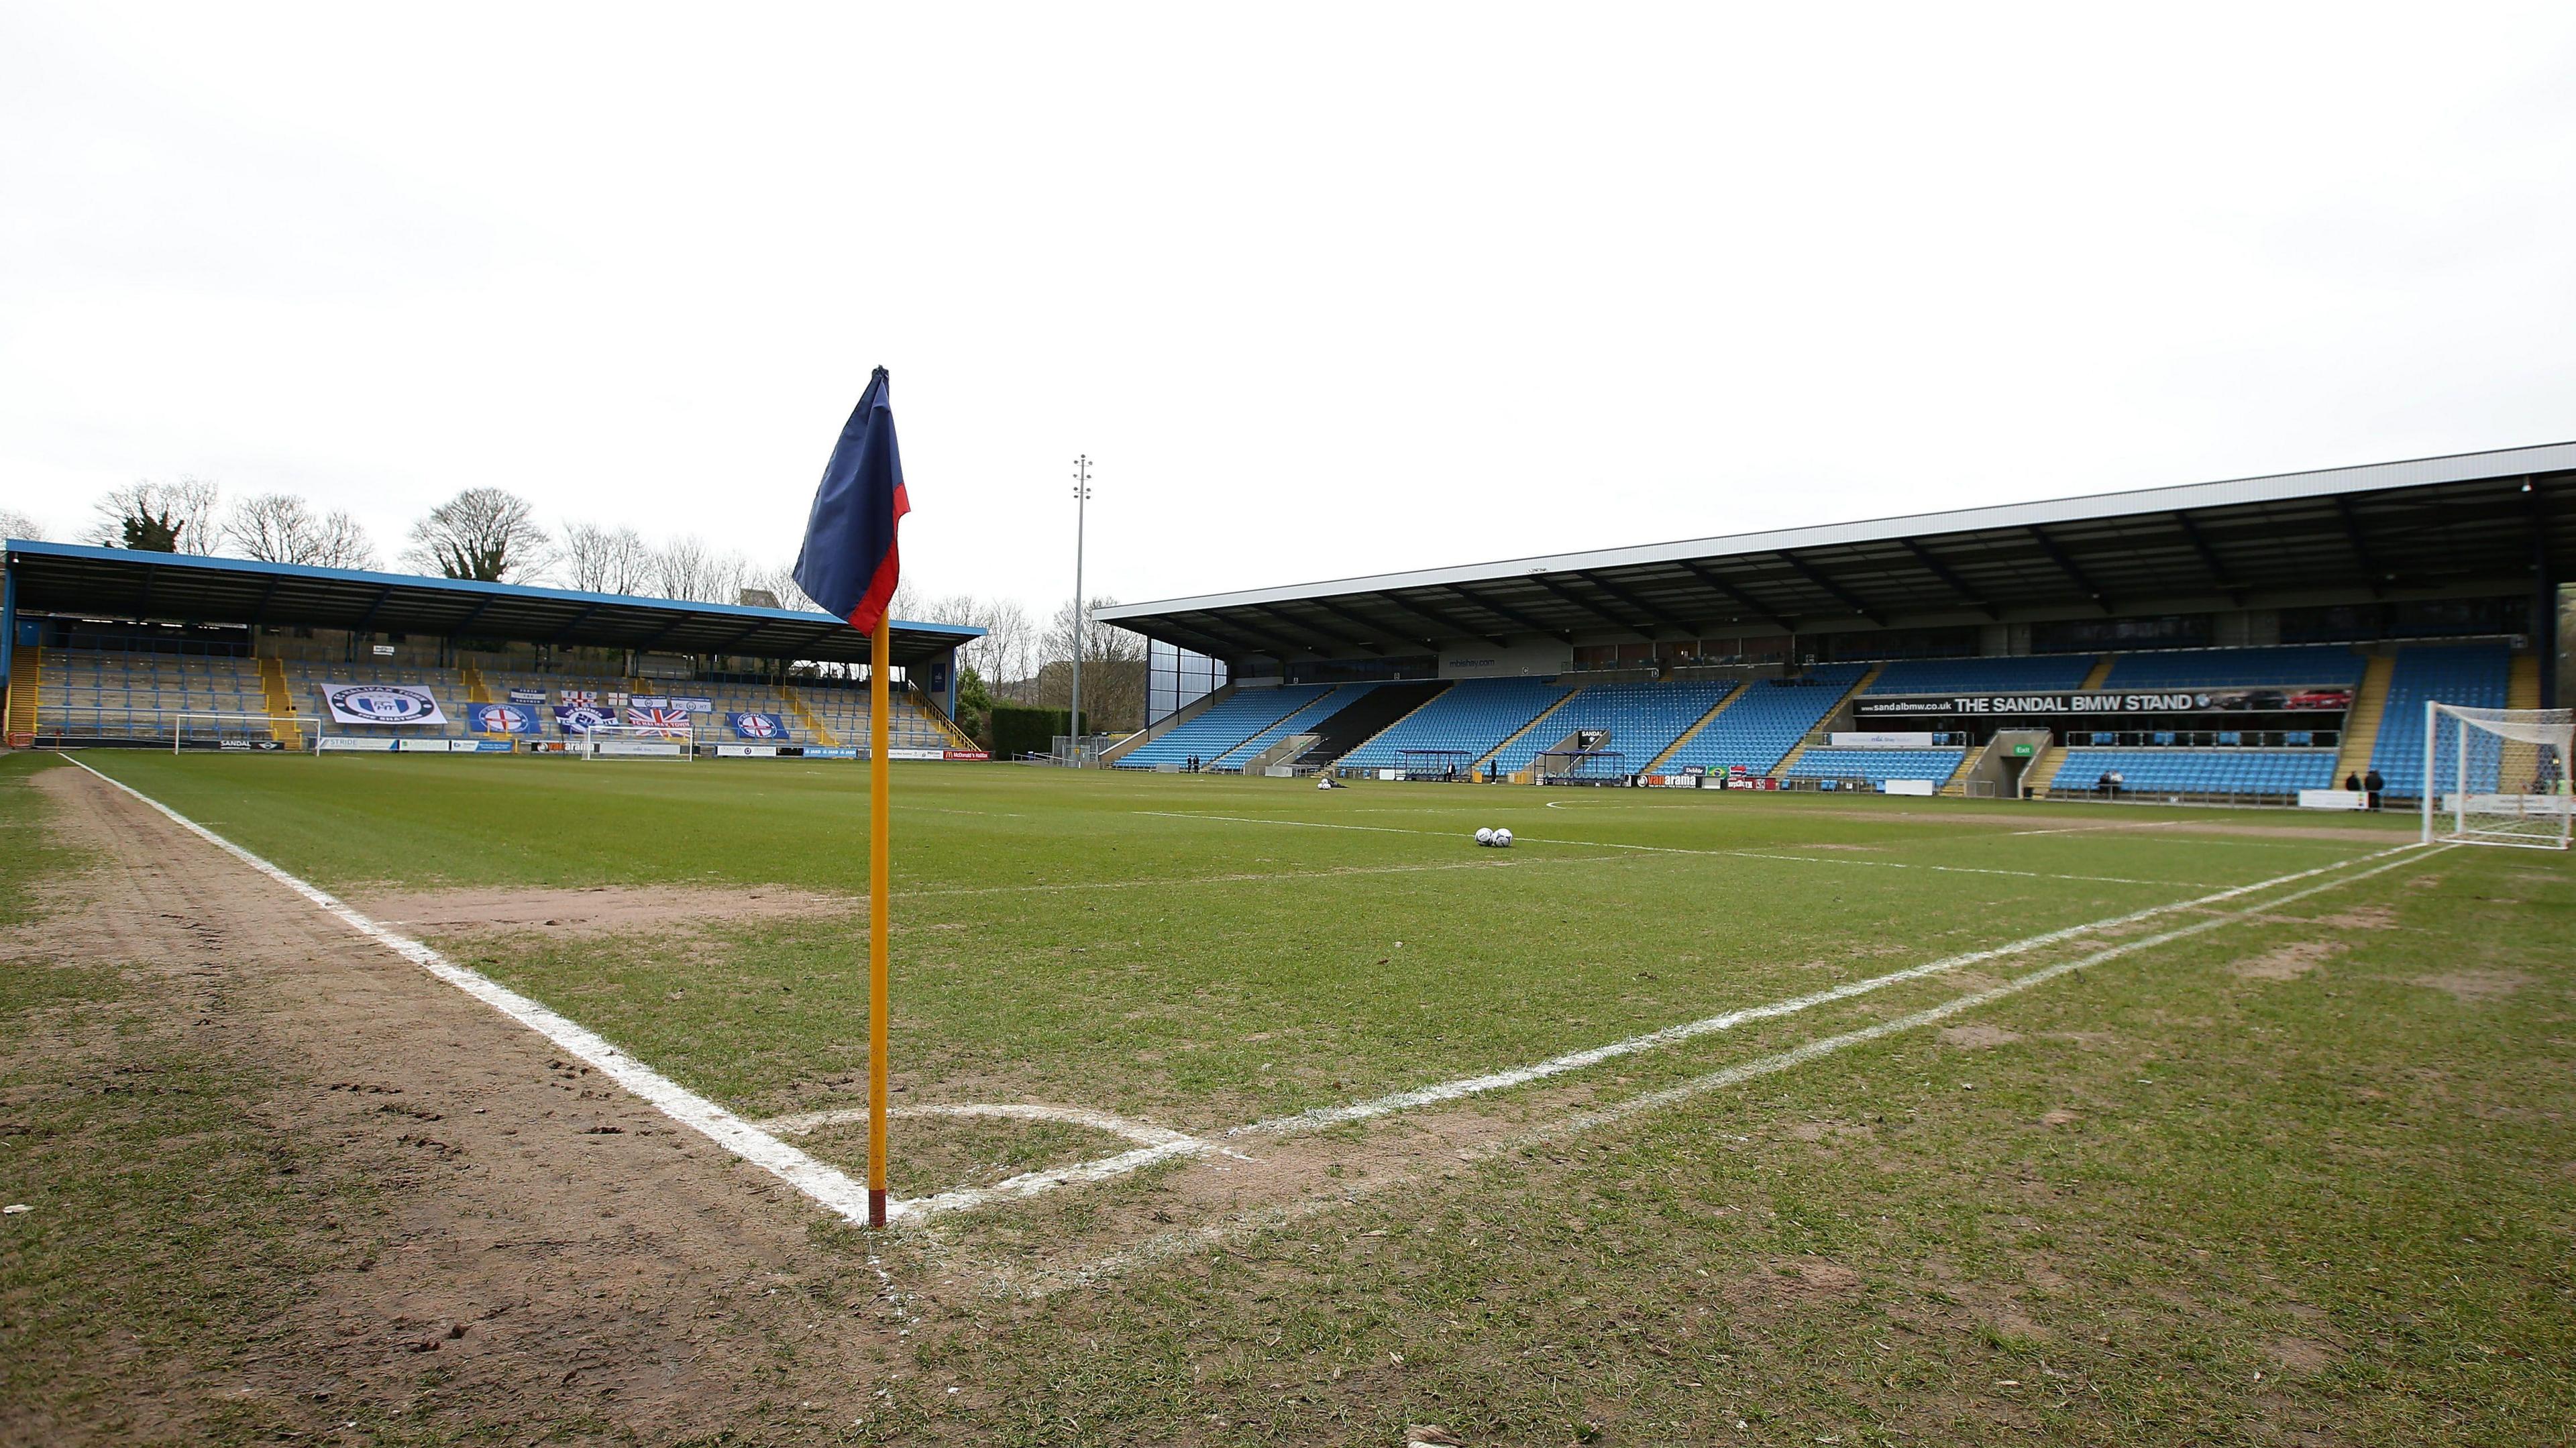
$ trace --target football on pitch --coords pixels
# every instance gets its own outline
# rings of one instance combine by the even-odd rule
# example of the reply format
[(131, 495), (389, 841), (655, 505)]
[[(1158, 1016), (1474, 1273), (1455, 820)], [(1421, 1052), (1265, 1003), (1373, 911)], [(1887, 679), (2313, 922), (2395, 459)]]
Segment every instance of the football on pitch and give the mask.
[(1479, 827), (1475, 833), (1475, 842), (1481, 846), (1489, 846), (1494, 843), (1494, 831), (1489, 828)]
[(1512, 832), (1507, 828), (1497, 828), (1492, 832), (1491, 843), (1497, 848), (1509, 848), (1513, 842)]

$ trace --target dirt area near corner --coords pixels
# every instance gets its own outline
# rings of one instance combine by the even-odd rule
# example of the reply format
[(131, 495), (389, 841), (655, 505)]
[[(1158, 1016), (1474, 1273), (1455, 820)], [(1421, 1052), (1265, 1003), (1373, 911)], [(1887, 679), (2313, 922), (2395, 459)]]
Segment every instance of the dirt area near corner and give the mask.
[[(88, 773), (46, 770), (34, 782), (53, 803), (51, 829), (98, 862), (65, 893), (85, 897), (8, 942), (21, 954), (114, 963), (135, 986), (118, 1032), (154, 1031), (269, 1084), (237, 1108), (365, 1187), (343, 1220), (266, 1222), (328, 1265), (291, 1285), (277, 1320), (245, 1324), (245, 1336), (273, 1346), (245, 1358), (143, 1363), (107, 1356), (48, 1364), (46, 1401), (0, 1413), (0, 1437), (204, 1439), (218, 1416), (235, 1432), (247, 1416), (278, 1437), (337, 1437), (344, 1422), (425, 1414), (464, 1424), (586, 1424), (620, 1442), (721, 1434), (757, 1417), (776, 1430), (850, 1423), (893, 1372), (911, 1372), (896, 1305), (885, 1301), (857, 1242), (834, 1243), (820, 1208), (557, 1053), (547, 1042), (383, 949)], [(116, 1033), (69, 1034), (18, 1048), (94, 1052), (108, 1070)]]
[(865, 901), (780, 887), (752, 887), (736, 890), (659, 887), (600, 886), (539, 889), (461, 889), (430, 891), (359, 891), (350, 902), (363, 912), (396, 929), (425, 934), (470, 935), (495, 932), (594, 935), (739, 925), (770, 920), (865, 915)]

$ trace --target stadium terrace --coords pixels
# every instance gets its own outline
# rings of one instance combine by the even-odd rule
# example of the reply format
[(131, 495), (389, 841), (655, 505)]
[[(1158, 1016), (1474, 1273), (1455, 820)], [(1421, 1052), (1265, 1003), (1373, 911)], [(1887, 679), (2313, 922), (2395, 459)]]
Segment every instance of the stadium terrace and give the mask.
[[(825, 614), (752, 604), (727, 605), (10, 539), (0, 589), (0, 679), (7, 685), (6, 730), (11, 745), (391, 752), (610, 752), (639, 757), (861, 757), (867, 729), (866, 636)], [(889, 753), (910, 758), (982, 758), (955, 723), (955, 650), (983, 633), (968, 626), (896, 622), (891, 652), (899, 673)]]
[[(1151, 639), (1150, 727), (1107, 753), (1117, 767), (1430, 779), (1840, 789), (2009, 797), (2084, 796), (2117, 786), (2172, 799), (2283, 803), (2379, 772), (2392, 794), (2415, 795), (2425, 768), (2425, 702), (2530, 710), (2557, 704), (2557, 591), (2576, 546), (2576, 444), (2559, 444), (1499, 562), (1126, 605), (1101, 615)], [(2525, 788), (2517, 762), (2495, 761), (2479, 786)]]

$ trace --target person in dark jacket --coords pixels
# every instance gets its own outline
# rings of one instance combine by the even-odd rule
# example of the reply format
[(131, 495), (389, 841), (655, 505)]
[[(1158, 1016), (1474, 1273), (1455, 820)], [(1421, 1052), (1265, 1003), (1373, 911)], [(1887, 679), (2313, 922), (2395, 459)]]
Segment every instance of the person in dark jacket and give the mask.
[(2373, 767), (2364, 778), (2364, 787), (2368, 793), (2367, 807), (2375, 812), (2381, 808), (2381, 796), (2385, 781), (2380, 771)]
[(2347, 792), (2361, 792), (2362, 786), (2358, 773), (2348, 773), (2341, 787)]

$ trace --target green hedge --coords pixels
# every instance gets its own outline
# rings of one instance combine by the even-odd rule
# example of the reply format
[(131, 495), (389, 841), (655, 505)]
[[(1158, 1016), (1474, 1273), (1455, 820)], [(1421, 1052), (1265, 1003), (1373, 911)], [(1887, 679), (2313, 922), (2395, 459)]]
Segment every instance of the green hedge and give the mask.
[(1014, 759), (1025, 753), (1043, 754), (1050, 751), (1055, 737), (1072, 733), (1069, 710), (1043, 708), (996, 702), (993, 708), (990, 721), (991, 751), (996, 759)]

